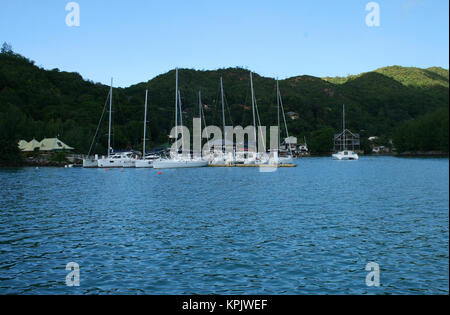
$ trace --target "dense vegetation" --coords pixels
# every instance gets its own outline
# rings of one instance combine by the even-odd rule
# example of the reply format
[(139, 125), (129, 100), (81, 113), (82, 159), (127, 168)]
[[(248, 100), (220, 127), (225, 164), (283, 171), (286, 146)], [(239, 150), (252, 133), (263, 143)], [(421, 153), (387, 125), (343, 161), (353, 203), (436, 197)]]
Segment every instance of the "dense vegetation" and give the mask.
[(438, 110), (420, 117), (417, 119), (406, 121), (399, 126), (394, 136), (394, 140), (400, 152), (423, 152), (432, 151), (449, 152), (449, 113), (448, 108)]
[[(389, 67), (352, 77), (323, 79), (309, 76), (299, 76), (280, 81), (280, 87), (286, 111), (293, 111), (301, 115), (298, 120), (288, 119), (289, 131), (300, 139), (306, 136), (312, 150), (317, 153), (330, 151), (332, 144), (332, 134), (340, 130), (342, 104), (346, 104), (348, 129), (361, 133), (364, 148), (370, 148), (366, 140), (369, 136), (380, 136), (384, 139), (394, 138), (396, 146), (401, 150), (416, 148), (448, 150), (448, 129), (438, 127), (443, 111), (447, 110), (446, 118), (448, 122), (449, 78), (448, 70), (440, 68), (419, 69), (415, 68)], [(0, 127), (1, 155), (4, 160), (6, 154), (13, 160), (18, 156), (14, 147), (19, 139), (31, 140), (57, 136), (81, 153), (87, 153), (110, 90), (108, 86), (84, 80), (79, 74), (63, 72), (58, 69), (46, 70), (36, 66), (33, 61), (14, 53), (9, 45), (4, 45), (0, 57)], [(160, 147), (168, 142), (168, 134), (174, 123), (174, 96), (175, 74), (173, 70), (149, 81), (125, 88), (114, 88), (113, 131), (113, 147), (117, 149), (142, 148), (144, 89), (149, 88), (150, 120), (148, 130), (151, 147)], [(221, 125), (219, 77), (223, 76), (227, 107), (227, 124), (247, 126), (252, 124), (249, 71), (240, 67), (213, 71), (180, 70), (180, 87), (182, 98), (185, 124), (192, 125), (192, 118), (198, 116), (198, 90), (202, 91), (203, 104), (207, 105), (205, 112), (208, 124)], [(262, 124), (267, 126), (276, 124), (276, 111), (275, 80), (254, 74), (254, 83)], [(429, 141), (419, 137), (419, 132), (411, 132), (411, 137), (407, 139), (402, 135), (402, 130), (420, 129), (434, 118), (437, 123), (429, 122), (430, 134), (446, 133), (446, 145), (441, 144), (445, 140)], [(107, 119), (102, 124), (94, 151), (103, 154), (106, 150)], [(428, 114), (437, 111), (442, 114)]]

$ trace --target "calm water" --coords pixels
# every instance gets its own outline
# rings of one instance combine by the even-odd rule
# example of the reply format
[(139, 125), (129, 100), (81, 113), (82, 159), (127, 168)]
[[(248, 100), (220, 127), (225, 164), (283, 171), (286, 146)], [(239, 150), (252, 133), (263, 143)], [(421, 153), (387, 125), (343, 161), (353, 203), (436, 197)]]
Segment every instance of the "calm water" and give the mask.
[[(296, 169), (282, 169), (273, 173), (261, 173), (256, 169), (205, 168), (201, 169), (165, 170), (161, 176), (154, 170), (117, 170), (57, 169), (18, 169), (0, 170), (0, 294), (286, 294), (449, 294), (449, 159), (405, 159), (387, 158), (364, 158), (356, 162), (340, 162), (325, 158), (301, 159)], [(69, 261), (79, 263), (81, 270), (81, 286), (76, 288), (65, 287), (66, 265)], [(379, 263), (381, 270), (381, 288), (367, 287), (365, 266), (369, 262)]]

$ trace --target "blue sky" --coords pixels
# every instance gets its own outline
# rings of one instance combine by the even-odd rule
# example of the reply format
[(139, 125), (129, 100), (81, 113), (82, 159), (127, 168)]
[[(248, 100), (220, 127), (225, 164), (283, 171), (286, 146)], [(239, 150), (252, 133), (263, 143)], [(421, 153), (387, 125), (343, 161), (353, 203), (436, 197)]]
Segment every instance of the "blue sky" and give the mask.
[(175, 67), (202, 69), (213, 69), (238, 66), (246, 67), (264, 76), (284, 78), (305, 74), (317, 76), (342, 76), (364, 72), (388, 65), (416, 66), (421, 67), (440, 66), (448, 69), (449, 51), (449, 0), (379, 0), (381, 19), (381, 27), (368, 27), (365, 22), (368, 12), (364, 10), (369, 0), (310, 0), (226, 0), (132, 0), (128, 1), (106, 0), (78, 0), (80, 7), (80, 27), (69, 27), (65, 25), (66, 14), (65, 7), (69, 0), (17, 0), (11, 1), (1, 0), (0, 5), (0, 41), (11, 43), (15, 51), (35, 61), (37, 65), (48, 69), (57, 68), (80, 73), (84, 78), (107, 84), (113, 75), (117, 86), (127, 86), (148, 80)]

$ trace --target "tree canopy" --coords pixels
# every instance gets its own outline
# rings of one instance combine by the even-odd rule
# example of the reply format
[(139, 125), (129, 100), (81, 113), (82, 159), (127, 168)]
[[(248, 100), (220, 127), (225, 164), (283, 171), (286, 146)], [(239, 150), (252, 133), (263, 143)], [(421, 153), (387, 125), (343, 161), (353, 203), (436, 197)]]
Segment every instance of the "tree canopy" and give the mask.
[[(389, 139), (395, 137), (396, 146), (402, 150), (412, 148), (411, 141), (419, 141), (419, 137), (406, 141), (403, 130), (411, 127), (416, 119), (430, 121), (434, 119), (442, 120), (438, 114), (429, 114), (447, 110), (448, 121), (449, 81), (448, 70), (440, 68), (406, 68), (395, 66), (345, 78), (320, 78), (308, 76), (298, 76), (280, 81), (280, 88), (286, 112), (291, 111), (299, 114), (299, 120), (288, 119), (289, 134), (302, 139), (306, 136), (314, 153), (327, 152), (332, 148), (332, 131), (337, 132), (341, 130), (342, 104), (346, 105), (347, 127), (354, 132), (368, 136), (377, 136)], [(2, 141), (41, 139), (45, 137), (58, 137), (81, 153), (87, 153), (94, 135), (109, 92), (108, 86), (83, 79), (80, 74), (65, 72), (58, 69), (46, 70), (35, 65), (33, 61), (13, 52), (10, 44), (3, 44), (0, 57), (0, 137)], [(168, 135), (174, 124), (175, 71), (172, 70), (151, 80), (125, 88), (115, 88), (113, 100), (113, 147), (117, 149), (141, 148), (142, 142), (145, 88), (149, 88), (149, 115), (148, 134), (150, 147), (158, 147), (168, 142)], [(179, 69), (180, 85), (185, 123), (190, 127), (193, 118), (198, 116), (198, 91), (201, 89), (207, 124), (221, 126), (221, 114), (219, 80), (223, 76), (226, 99), (226, 124), (246, 126), (252, 123), (249, 71), (241, 68), (230, 68), (211, 71)], [(276, 125), (277, 116), (275, 80), (254, 74), (255, 92), (262, 124), (267, 126)], [(106, 152), (106, 141), (107, 125), (106, 120), (101, 126), (94, 151), (101, 154)], [(432, 149), (445, 147), (441, 139), (437, 142), (420, 138), (420, 145), (413, 143), (416, 147)], [(448, 148), (448, 127), (432, 133), (447, 132), (447, 152)]]

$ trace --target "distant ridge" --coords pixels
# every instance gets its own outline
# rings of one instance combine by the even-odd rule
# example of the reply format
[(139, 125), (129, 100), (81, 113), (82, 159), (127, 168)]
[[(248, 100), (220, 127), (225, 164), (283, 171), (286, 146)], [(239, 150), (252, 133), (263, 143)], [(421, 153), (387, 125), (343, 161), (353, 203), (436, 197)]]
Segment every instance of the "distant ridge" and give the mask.
[[(439, 67), (432, 67), (424, 69), (420, 68), (412, 67), (390, 66), (377, 69), (368, 73), (374, 72), (382, 74), (395, 80), (407, 86), (419, 86), (419, 87), (440, 85), (449, 88), (449, 70)], [(325, 77), (324, 80), (337, 84), (342, 84), (360, 77), (367, 73), (363, 73), (358, 75), (353, 75), (345, 77)]]

